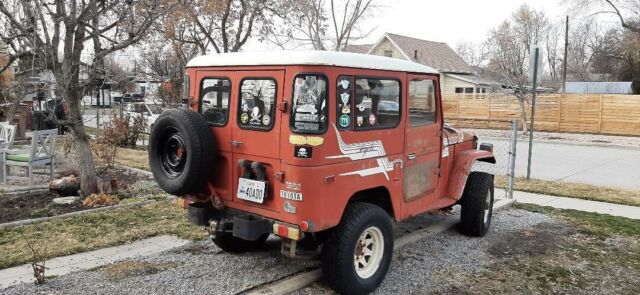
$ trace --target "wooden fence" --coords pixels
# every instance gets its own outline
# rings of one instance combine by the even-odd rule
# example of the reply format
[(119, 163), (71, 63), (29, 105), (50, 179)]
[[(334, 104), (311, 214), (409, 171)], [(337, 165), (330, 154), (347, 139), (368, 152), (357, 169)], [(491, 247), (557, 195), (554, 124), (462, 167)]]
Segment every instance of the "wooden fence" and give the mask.
[[(612, 95), (590, 94), (545, 94), (537, 97), (535, 125), (536, 129), (542, 131), (604, 134), (640, 136), (640, 95)], [(484, 97), (469, 98), (461, 95), (444, 95), (443, 102), (445, 121), (455, 126), (479, 128), (506, 128), (511, 125), (506, 122), (520, 117), (520, 106), (515, 96), (497, 95), (488, 95)], [(530, 123), (530, 105), (527, 103), (526, 110), (528, 123)]]

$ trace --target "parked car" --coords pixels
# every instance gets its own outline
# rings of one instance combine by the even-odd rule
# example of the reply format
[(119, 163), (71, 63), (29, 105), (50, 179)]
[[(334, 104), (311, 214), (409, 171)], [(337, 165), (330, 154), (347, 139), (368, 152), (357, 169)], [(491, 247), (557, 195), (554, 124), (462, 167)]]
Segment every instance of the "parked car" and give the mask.
[(162, 108), (156, 104), (150, 103), (129, 103), (124, 109), (127, 114), (132, 118), (143, 117), (145, 121), (147, 131), (150, 131), (153, 127), (157, 119), (162, 112)]
[[(325, 281), (338, 293), (367, 294), (380, 285), (389, 268), (393, 252), (393, 223), (423, 213), (461, 204), (461, 230), (469, 236), (484, 236), (490, 227), (494, 194), (494, 175), (469, 170), (476, 161), (495, 163), (491, 145), (483, 144), (479, 149), (477, 137), (470, 133), (443, 125), (443, 112), (440, 93), (435, 93), (441, 77), (436, 70), (418, 63), (378, 56), (339, 52), (314, 51), (294, 52), (233, 53), (196, 57), (187, 64), (187, 95), (198, 99), (189, 108), (165, 111), (156, 121), (150, 136), (149, 161), (155, 179), (162, 189), (183, 199), (191, 222), (207, 227), (214, 243), (224, 251), (241, 252), (259, 248), (271, 234), (279, 236), (282, 242), (282, 253), (289, 257), (307, 257), (318, 252)], [(215, 111), (216, 116), (205, 116), (211, 109)]]

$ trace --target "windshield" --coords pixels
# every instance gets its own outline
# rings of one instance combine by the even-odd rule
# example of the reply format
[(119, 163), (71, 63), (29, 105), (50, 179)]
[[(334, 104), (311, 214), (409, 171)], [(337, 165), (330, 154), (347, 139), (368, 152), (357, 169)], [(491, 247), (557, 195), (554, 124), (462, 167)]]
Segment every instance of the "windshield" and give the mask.
[(294, 90), (292, 111), (291, 124), (292, 131), (299, 133), (325, 133), (327, 126), (327, 82), (325, 77), (316, 75), (298, 75), (294, 81)]

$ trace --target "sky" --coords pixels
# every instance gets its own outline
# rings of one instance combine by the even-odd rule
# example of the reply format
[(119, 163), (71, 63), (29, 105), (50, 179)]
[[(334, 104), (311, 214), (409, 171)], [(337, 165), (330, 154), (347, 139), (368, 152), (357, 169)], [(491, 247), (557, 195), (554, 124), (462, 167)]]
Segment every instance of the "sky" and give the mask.
[[(374, 43), (386, 32), (398, 34), (433, 41), (444, 42), (454, 48), (457, 43), (463, 41), (481, 42), (485, 40), (489, 31), (511, 16), (524, 3), (538, 10), (543, 10), (552, 22), (563, 22), (567, 9), (564, 0), (376, 0), (380, 6), (376, 12), (375, 16), (367, 20), (362, 27), (375, 30), (365, 39), (356, 41), (355, 44), (369, 44)], [(269, 45), (252, 40), (243, 49), (247, 51), (257, 51), (271, 49)]]
[(380, 0), (381, 6), (376, 18), (371, 18), (370, 22), (377, 22), (376, 30), (370, 35), (367, 41), (373, 43), (386, 32), (395, 33), (432, 41), (444, 42), (453, 47), (460, 41), (468, 41), (479, 42), (485, 40), (488, 32), (510, 16), (524, 3), (538, 10), (544, 11), (552, 21), (562, 22), (567, 10), (560, 0), (448, 0), (444, 1), (424, 0)]

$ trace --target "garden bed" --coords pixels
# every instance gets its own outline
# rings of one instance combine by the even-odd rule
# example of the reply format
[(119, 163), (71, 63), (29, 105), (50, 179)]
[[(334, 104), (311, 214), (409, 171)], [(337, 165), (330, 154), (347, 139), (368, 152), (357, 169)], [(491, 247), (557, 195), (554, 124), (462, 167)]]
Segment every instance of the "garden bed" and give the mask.
[[(0, 223), (6, 223), (21, 220), (53, 216), (96, 208), (105, 205), (90, 206), (83, 205), (82, 199), (76, 203), (67, 205), (55, 204), (53, 201), (58, 195), (48, 192), (34, 192), (20, 194), (0, 196)], [(120, 203), (134, 203), (158, 197), (161, 193), (150, 177), (141, 175), (123, 168), (109, 168), (99, 172), (100, 177), (108, 176), (116, 180), (117, 187), (117, 191), (110, 196), (114, 201), (106, 205), (114, 205)]]

